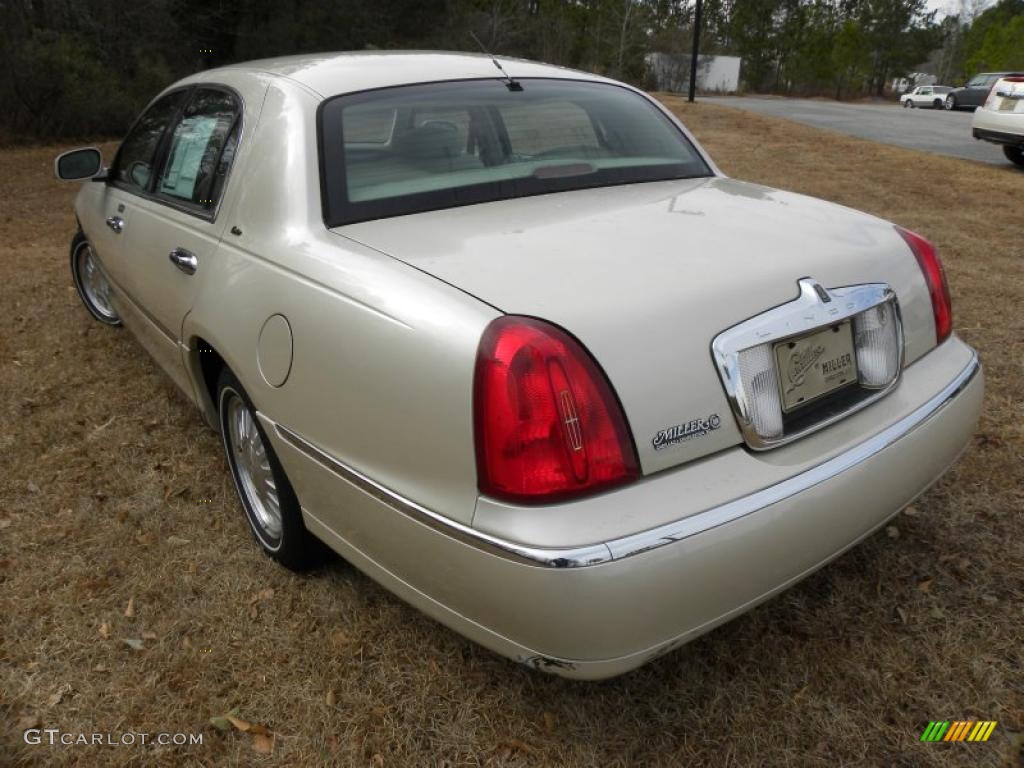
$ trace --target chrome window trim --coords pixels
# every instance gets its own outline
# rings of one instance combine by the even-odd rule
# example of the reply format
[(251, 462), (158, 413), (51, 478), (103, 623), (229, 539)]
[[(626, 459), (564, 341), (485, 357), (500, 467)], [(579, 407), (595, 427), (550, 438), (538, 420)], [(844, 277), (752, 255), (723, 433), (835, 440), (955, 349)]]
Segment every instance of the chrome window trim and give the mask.
[[(219, 197), (213, 208), (208, 210), (147, 189), (143, 190), (116, 180), (113, 175), (121, 150), (122, 140), (107, 171), (111, 174), (106, 184), (131, 195), (152, 202), (212, 224), (216, 222), (224, 199), (242, 142), (245, 127), (245, 101), (236, 89), (228, 85), (213, 81), (192, 83), (169, 89), (159, 94), (146, 105), (133, 122), (124, 138), (131, 134), (139, 120), (159, 99), (178, 91), (191, 91), (184, 102), (186, 106), (192, 98), (194, 91), (199, 89), (220, 90), (228, 93), (237, 101), (238, 115), (232, 130), (237, 126), (238, 136), (231, 164), (226, 173)], [(161, 145), (172, 135), (182, 117), (180, 109), (178, 114), (163, 133), (153, 158), (160, 160), (154, 167), (153, 179), (158, 179), (164, 168), (167, 158), (166, 147)]]
[[(884, 396), (899, 384), (905, 361), (905, 347), (901, 313), (895, 292), (885, 283), (875, 283), (828, 289), (810, 277), (798, 280), (800, 294), (796, 299), (755, 316), (718, 334), (712, 342), (711, 352), (737, 424), (748, 446), (754, 450), (761, 451), (778, 447), (824, 428), (866, 407)], [(748, 408), (739, 393), (739, 354), (744, 350), (766, 343), (773, 343), (812, 332), (851, 318), (856, 314), (890, 301), (895, 315), (899, 357), (896, 376), (888, 386), (876, 390), (842, 411), (800, 430), (787, 433), (780, 438), (766, 439), (756, 432)]]
[(982, 368), (977, 354), (972, 352), (970, 360), (957, 376), (930, 399), (885, 429), (848, 450), (797, 475), (758, 491), (661, 526), (601, 543), (574, 547), (548, 548), (525, 545), (482, 532), (420, 505), (391, 490), (328, 454), (294, 432), (272, 421), (262, 413), (257, 415), (285, 442), (349, 483), (398, 512), (439, 532), (490, 554), (535, 567), (560, 568), (587, 567), (620, 560), (653, 550), (724, 525), (794, 496), (832, 479), (877, 455), (925, 423), (965, 389)]

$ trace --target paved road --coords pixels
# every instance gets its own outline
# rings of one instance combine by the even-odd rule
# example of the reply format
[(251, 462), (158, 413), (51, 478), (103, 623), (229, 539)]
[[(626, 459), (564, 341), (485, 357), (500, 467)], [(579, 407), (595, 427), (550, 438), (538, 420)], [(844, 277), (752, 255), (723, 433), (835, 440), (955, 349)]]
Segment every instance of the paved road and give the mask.
[(1000, 165), (1008, 163), (999, 146), (973, 139), (970, 126), (972, 113), (925, 109), (906, 109), (891, 105), (851, 104), (819, 100), (745, 97), (703, 97), (703, 101), (788, 119), (815, 127), (831, 130), (857, 137), (908, 148)]

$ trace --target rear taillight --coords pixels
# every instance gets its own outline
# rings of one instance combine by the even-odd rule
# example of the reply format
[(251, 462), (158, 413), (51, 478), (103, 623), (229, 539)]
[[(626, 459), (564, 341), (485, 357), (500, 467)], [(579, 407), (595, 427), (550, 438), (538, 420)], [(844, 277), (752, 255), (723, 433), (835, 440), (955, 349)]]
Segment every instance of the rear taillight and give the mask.
[(896, 226), (897, 231), (909, 245), (916, 258), (925, 279), (929, 292), (933, 310), (937, 343), (941, 343), (951, 334), (953, 325), (950, 294), (943, 267), (934, 247), (928, 240), (909, 230)]
[(520, 502), (537, 503), (596, 491), (631, 481), (639, 476), (638, 461), (622, 410), (603, 372), (578, 342), (561, 329), (540, 320), (506, 315), (492, 322), (484, 332), (478, 352), (474, 388), (474, 415), (479, 491), (490, 496)]

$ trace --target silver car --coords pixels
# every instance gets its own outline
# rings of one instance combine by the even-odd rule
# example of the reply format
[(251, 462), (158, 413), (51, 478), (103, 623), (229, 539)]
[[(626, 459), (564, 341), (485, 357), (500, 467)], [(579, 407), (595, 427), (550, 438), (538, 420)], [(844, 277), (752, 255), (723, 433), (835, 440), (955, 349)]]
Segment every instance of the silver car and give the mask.
[(935, 248), (923, 237), (865, 213), (726, 177), (672, 113), (637, 89), (597, 76), (529, 62), (469, 55), (377, 52), (269, 59), (202, 72), (173, 85), (147, 106), (106, 170), (95, 148), (67, 152), (55, 161), (59, 178), (84, 181), (75, 206), (81, 228), (71, 244), (71, 273), (85, 306), (99, 322), (127, 325), (220, 434), (248, 523), (263, 550), (289, 568), (309, 568), (330, 549), (448, 627), (522, 663), (572, 678), (601, 678), (625, 672), (685, 643), (793, 584), (876, 530), (938, 478), (966, 445), (979, 415), (983, 385), (977, 354), (954, 334), (949, 292)]

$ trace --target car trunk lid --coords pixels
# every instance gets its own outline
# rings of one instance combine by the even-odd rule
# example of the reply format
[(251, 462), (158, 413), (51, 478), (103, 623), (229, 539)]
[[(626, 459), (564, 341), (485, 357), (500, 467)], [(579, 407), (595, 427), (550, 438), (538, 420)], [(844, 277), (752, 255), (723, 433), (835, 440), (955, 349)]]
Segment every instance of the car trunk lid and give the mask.
[[(723, 330), (798, 296), (798, 279), (810, 276), (829, 288), (868, 282), (889, 282), (899, 295), (906, 322), (921, 322), (932, 313), (914, 258), (887, 222), (833, 204), (730, 179), (717, 177), (600, 188), (489, 203), (359, 223), (336, 228), (334, 232), (387, 254), (455, 286), (502, 311), (541, 318), (557, 324), (576, 336), (604, 369), (623, 404), (645, 475), (743, 442), (712, 358), (710, 343)], [(673, 436), (692, 434), (689, 439), (658, 445), (658, 432), (674, 429)], [(908, 337), (908, 360), (913, 347), (925, 343), (924, 337)]]

